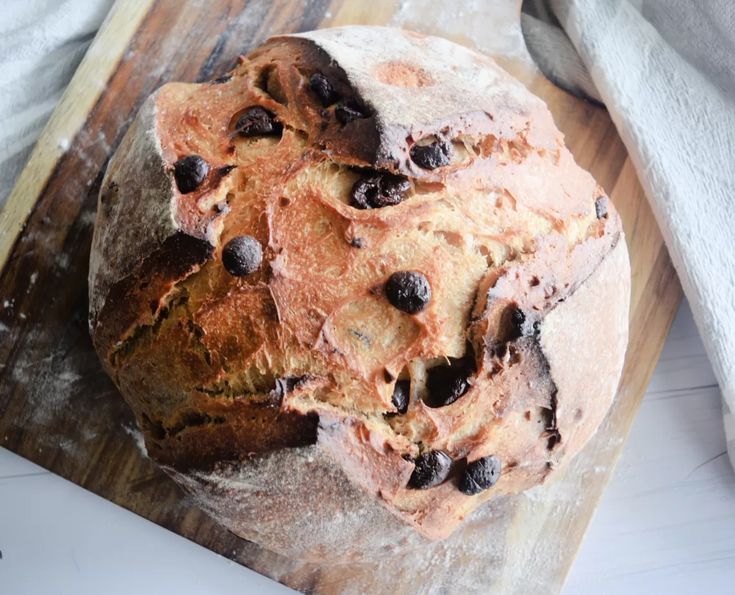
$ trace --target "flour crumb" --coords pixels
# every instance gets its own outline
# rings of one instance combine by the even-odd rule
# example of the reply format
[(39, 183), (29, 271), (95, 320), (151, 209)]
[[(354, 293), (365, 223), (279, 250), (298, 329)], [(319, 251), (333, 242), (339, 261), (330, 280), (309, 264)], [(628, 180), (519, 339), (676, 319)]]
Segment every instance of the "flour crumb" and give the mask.
[(70, 142), (68, 138), (63, 137), (58, 140), (58, 142), (57, 147), (64, 153), (68, 151), (70, 147)]
[(81, 379), (82, 377), (81, 375), (73, 371), (69, 370), (64, 370), (58, 374), (57, 378), (61, 381), (67, 383), (73, 383)]
[(76, 454), (76, 450), (74, 441), (70, 438), (66, 438), (62, 440), (58, 443), (59, 449), (66, 453), (72, 454), (72, 455)]
[(129, 435), (133, 440), (136, 446), (141, 454), (146, 457), (148, 456), (147, 450), (145, 445), (145, 441), (143, 436), (139, 429), (135, 426), (123, 425), (122, 427), (125, 433)]
[(38, 278), (38, 273), (39, 272), (35, 271), (30, 275), (29, 279), (29, 283), (28, 286), (26, 290), (26, 294), (30, 293)]

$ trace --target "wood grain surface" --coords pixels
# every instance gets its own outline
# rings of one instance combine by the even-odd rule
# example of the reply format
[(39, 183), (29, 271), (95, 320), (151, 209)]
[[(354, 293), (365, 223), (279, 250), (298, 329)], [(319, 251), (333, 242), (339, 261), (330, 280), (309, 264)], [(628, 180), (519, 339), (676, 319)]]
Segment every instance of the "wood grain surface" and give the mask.
[[(441, 2), (413, 0), (412, 7), (388, 0), (280, 1), (259, 0), (157, 1), (118, 0), (56, 111), (0, 217), (0, 422), (0, 444), (88, 489), (213, 550), (295, 588), (311, 592), (449, 592), (548, 593), (560, 589), (621, 448), (657, 360), (681, 294), (669, 257), (624, 147), (604, 109), (577, 100), (546, 81), (518, 50), (517, 3), (497, 1), (481, 14), (451, 14)], [(86, 279), (96, 196), (105, 166), (144, 97), (168, 80), (203, 81), (227, 72), (239, 55), (255, 47), (272, 34), (350, 23), (398, 24), (455, 39), (506, 56), (501, 62), (547, 102), (577, 161), (591, 172), (611, 195), (624, 220), (632, 264), (631, 340), (618, 397), (602, 428), (586, 448), (555, 481), (517, 497), (498, 500), (456, 533), (454, 544), (465, 538), (480, 542), (471, 559), (448, 546), (425, 565), (411, 568), (389, 559), (376, 566), (313, 566), (289, 560), (232, 536), (191, 505), (177, 487), (142, 454), (130, 413), (99, 365), (88, 336)]]

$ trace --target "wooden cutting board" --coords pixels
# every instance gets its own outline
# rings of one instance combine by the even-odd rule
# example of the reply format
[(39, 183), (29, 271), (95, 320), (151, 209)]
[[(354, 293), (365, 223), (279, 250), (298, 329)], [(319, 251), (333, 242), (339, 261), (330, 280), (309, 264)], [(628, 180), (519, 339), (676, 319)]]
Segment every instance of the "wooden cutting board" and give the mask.
[[(311, 592), (448, 592), (547, 593), (559, 590), (618, 457), (669, 328), (682, 292), (658, 229), (624, 147), (605, 110), (579, 100), (552, 86), (526, 59), (518, 25), (518, 4), (515, 0), (478, 2), (321, 0), (298, 1), (242, 0), (118, 0), (45, 130), (0, 217), (0, 444), (92, 491), (221, 554), (295, 588)], [(233, 536), (191, 505), (177, 487), (144, 456), (132, 417), (96, 359), (87, 331), (87, 269), (96, 198), (104, 167), (145, 96), (168, 80), (203, 81), (227, 72), (238, 56), (263, 42), (271, 34), (353, 23), (396, 24), (447, 37), (501, 55), (500, 61), (548, 103), (576, 159), (605, 187), (622, 214), (631, 254), (633, 278), (630, 346), (617, 400), (599, 433), (557, 480), (523, 495), (497, 501), (455, 535), (451, 544), (472, 544), (474, 548), (443, 546), (400, 560), (386, 560), (379, 566), (314, 566), (286, 559)]]

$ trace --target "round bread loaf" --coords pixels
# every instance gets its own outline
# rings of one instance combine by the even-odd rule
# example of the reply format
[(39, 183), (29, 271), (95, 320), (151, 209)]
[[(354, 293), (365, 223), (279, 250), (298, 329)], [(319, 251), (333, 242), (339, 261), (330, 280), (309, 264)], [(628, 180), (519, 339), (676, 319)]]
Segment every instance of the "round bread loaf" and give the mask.
[(601, 422), (613, 399), (626, 350), (630, 271), (620, 218), (601, 187), (572, 160), (546, 106), (487, 57), (444, 40), (395, 29), (354, 26), (272, 38), (223, 78), (204, 84), (167, 83), (146, 101), (109, 165), (101, 187), (90, 265), (90, 326), (96, 350), (142, 427), (148, 451), (207, 510), (233, 532), (287, 555), (315, 560), (359, 559), (448, 536), (469, 513), (496, 495), (515, 493), (541, 482), (582, 447)]

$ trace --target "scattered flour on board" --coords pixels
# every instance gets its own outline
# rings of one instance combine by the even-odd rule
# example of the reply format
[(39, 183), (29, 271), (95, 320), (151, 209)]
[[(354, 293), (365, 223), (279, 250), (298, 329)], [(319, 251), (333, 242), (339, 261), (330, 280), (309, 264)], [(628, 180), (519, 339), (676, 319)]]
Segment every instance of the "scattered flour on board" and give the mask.
[(135, 426), (123, 424), (122, 427), (125, 433), (129, 435), (133, 440), (136, 446), (139, 451), (144, 457), (148, 457), (147, 449), (146, 448), (144, 438), (142, 434), (139, 429)]
[(89, 209), (91, 210), (86, 210), (81, 214), (79, 219), (82, 224), (90, 226), (94, 226), (93, 225), (96, 219), (96, 209)]
[[(29, 347), (23, 351), (13, 365), (12, 378), (22, 388), (25, 404), (16, 424), (35, 436), (36, 441), (45, 449), (58, 449), (70, 456), (80, 458), (85, 456), (86, 449), (98, 435), (98, 428), (81, 422), (75, 427), (73, 435), (69, 433), (69, 424), (60, 421), (75, 413), (82, 405), (81, 397), (84, 383), (90, 376), (101, 374), (90, 347), (86, 349), (78, 349), (77, 338), (65, 337), (56, 345), (45, 347), (43, 351), (33, 347), (44, 343), (43, 338), (49, 330), (41, 331), (36, 327), (32, 327), (25, 339), (25, 344)], [(106, 407), (108, 401), (101, 399), (94, 403), (98, 409)], [(108, 396), (101, 393), (97, 397)]]
[(13, 369), (13, 380), (28, 387), (27, 401), (29, 405), (26, 409), (26, 418), (21, 425), (43, 426), (49, 422), (67, 406), (74, 391), (74, 385), (83, 377), (63, 363), (63, 349), (54, 352), (47, 356), (34, 361), (30, 359), (17, 361)]
[(64, 270), (68, 268), (70, 263), (70, 259), (69, 254), (60, 252), (56, 259), (56, 263), (60, 270)]

